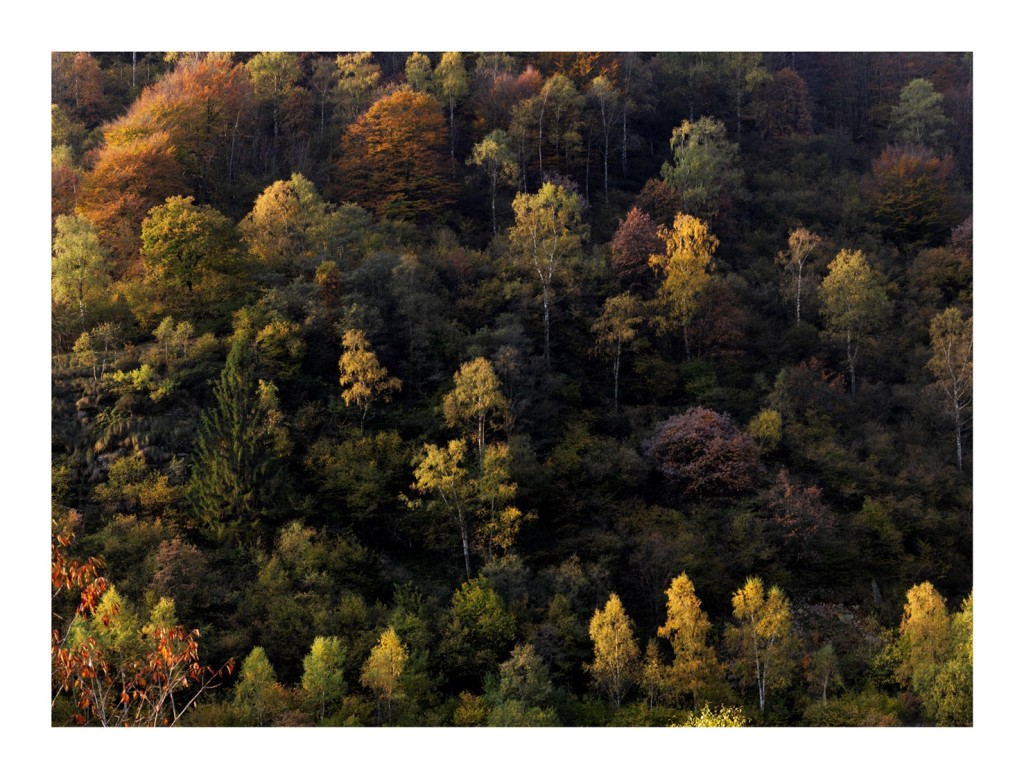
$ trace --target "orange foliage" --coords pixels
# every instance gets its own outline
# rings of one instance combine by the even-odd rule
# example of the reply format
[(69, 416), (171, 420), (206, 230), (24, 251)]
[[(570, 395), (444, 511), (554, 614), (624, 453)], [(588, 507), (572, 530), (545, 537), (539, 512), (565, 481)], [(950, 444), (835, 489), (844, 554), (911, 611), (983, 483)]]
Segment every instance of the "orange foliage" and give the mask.
[(381, 98), (347, 129), (342, 145), (342, 157), (337, 167), (342, 198), (354, 200), (371, 209), (381, 218), (412, 219), (434, 216), (454, 202), (454, 187), (446, 177), (447, 128), (438, 103), (428, 95), (405, 89)]

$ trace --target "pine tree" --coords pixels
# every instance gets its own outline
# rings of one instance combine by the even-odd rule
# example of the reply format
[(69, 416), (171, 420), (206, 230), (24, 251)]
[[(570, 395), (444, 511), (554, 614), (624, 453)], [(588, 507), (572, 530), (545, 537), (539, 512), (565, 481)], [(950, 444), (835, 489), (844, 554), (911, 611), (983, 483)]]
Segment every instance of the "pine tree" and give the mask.
[(267, 409), (261, 395), (252, 346), (241, 337), (233, 346), (214, 392), (215, 404), (201, 416), (191, 480), (191, 494), (194, 513), (200, 524), (219, 540), (230, 539), (241, 543), (265, 526), (278, 513), (283, 497), (282, 467)]

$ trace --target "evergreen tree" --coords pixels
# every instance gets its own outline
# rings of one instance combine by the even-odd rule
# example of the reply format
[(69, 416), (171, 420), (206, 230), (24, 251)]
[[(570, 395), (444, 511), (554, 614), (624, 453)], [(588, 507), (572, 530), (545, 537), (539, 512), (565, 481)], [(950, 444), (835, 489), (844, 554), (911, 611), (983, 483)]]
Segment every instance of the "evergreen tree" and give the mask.
[(201, 417), (191, 478), (191, 495), (194, 514), (201, 525), (216, 538), (242, 542), (265, 526), (280, 510), (283, 497), (282, 467), (269, 416), (257, 379), (255, 357), (251, 346), (245, 338), (239, 338), (232, 348), (214, 391), (215, 402)]

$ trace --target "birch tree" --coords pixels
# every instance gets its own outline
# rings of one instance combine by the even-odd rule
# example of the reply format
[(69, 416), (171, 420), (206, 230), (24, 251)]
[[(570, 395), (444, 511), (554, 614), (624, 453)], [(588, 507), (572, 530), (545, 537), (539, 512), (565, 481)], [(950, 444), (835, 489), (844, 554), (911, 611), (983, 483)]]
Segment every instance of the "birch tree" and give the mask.
[(935, 385), (944, 398), (946, 410), (953, 422), (956, 438), (957, 468), (963, 470), (963, 434), (967, 427), (973, 396), (973, 373), (972, 316), (964, 319), (961, 311), (953, 306), (933, 317), (930, 327), (932, 354), (927, 366), (936, 379)]

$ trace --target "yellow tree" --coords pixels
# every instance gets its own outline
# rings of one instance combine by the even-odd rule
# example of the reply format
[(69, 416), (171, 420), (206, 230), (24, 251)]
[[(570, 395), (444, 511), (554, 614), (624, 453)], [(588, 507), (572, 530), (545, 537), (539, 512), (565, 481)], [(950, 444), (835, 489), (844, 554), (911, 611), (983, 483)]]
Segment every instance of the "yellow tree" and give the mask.
[(487, 428), (501, 427), (509, 408), (508, 399), (502, 394), (500, 382), (489, 360), (483, 357), (478, 357), (462, 365), (454, 376), (455, 386), (443, 398), (443, 412), (447, 427), (470, 429), (477, 443), (481, 467), (484, 459)]
[(690, 215), (678, 213), (671, 229), (659, 229), (658, 237), (666, 242), (665, 254), (651, 254), (649, 264), (661, 282), (656, 297), (661, 313), (654, 319), (659, 332), (683, 330), (688, 357), (689, 345), (686, 328), (697, 309), (698, 297), (709, 282), (713, 256), (719, 245), (719, 241), (710, 231), (707, 223)]
[(901, 650), (901, 662), (897, 670), (898, 679), (917, 693), (929, 686), (948, 650), (950, 641), (950, 621), (945, 601), (930, 582), (926, 581), (911, 588), (907, 593), (899, 634), (899, 646)]
[(342, 398), (347, 406), (354, 405), (362, 411), (360, 426), (361, 431), (371, 404), (375, 401), (389, 402), (393, 394), (401, 389), (401, 381), (389, 375), (386, 369), (379, 362), (363, 332), (359, 330), (347, 330), (343, 335), (342, 343), (343, 351), (339, 361), (340, 383), (343, 389)]
[(885, 282), (881, 274), (872, 268), (862, 252), (842, 249), (828, 267), (829, 272), (822, 284), (823, 310), (828, 334), (834, 339), (845, 343), (852, 395), (856, 395), (856, 363), (860, 347), (881, 325), (889, 309), (889, 303), (886, 293)]
[(382, 723), (386, 709), (387, 722), (391, 722), (392, 706), (393, 702), (401, 697), (399, 681), (408, 659), (408, 650), (400, 640), (394, 627), (388, 627), (381, 635), (377, 644), (372, 650), (361, 671), (359, 682), (376, 696), (378, 723)]
[(775, 261), (793, 276), (794, 290), (796, 305), (796, 322), (801, 323), (801, 305), (803, 293), (804, 272), (813, 253), (822, 244), (822, 238), (802, 227), (790, 231), (788, 239), (788, 250), (779, 252)]
[(768, 690), (785, 688), (789, 685), (795, 664), (793, 657), (795, 646), (790, 603), (778, 586), (772, 586), (766, 594), (762, 580), (751, 576), (732, 597), (733, 613), (736, 623), (727, 627), (725, 639), (732, 656), (732, 670), (743, 686), (756, 685), (760, 710), (764, 713)]
[(424, 444), (423, 455), (414, 472), (415, 482), (412, 488), (423, 494), (433, 494), (439, 497), (449, 517), (459, 527), (467, 579), (472, 577), (470, 555), (468, 521), (471, 515), (472, 487), (469, 474), (463, 463), (467, 447), (465, 440), (451, 440), (446, 447)]
[(459, 101), (469, 94), (470, 88), (470, 82), (461, 53), (457, 52), (444, 52), (433, 74), (431, 83), (440, 100), (447, 105), (449, 122), (449, 133), (453, 171), (455, 163), (455, 109)]
[(550, 367), (550, 315), (555, 284), (566, 274), (566, 264), (582, 257), (582, 242), (587, 236), (588, 230), (582, 219), (582, 203), (579, 195), (549, 181), (534, 196), (520, 191), (513, 203), (517, 221), (509, 233), (513, 255), (538, 276), (542, 291), (545, 363)]
[(594, 663), (583, 665), (590, 674), (595, 687), (610, 698), (617, 710), (626, 695), (639, 678), (640, 668), (640, 654), (633, 632), (633, 625), (616, 593), (612, 593), (603, 609), (596, 610), (589, 626), (589, 634), (593, 643)]
[(87, 303), (101, 296), (110, 280), (109, 265), (100, 243), (97, 231), (89, 220), (81, 216), (61, 215), (56, 217), (56, 236), (53, 242), (52, 269), (52, 294), (55, 302), (75, 305), (78, 309), (82, 331), (85, 332)]
[(957, 467), (962, 470), (962, 438), (973, 398), (973, 374), (972, 317), (963, 318), (963, 313), (955, 307), (951, 307), (933, 317), (930, 326), (932, 356), (927, 366), (936, 379), (935, 385), (945, 398), (946, 408), (954, 423), (957, 451)]
[(496, 210), (496, 195), (499, 184), (514, 184), (517, 176), (516, 158), (509, 136), (504, 130), (496, 129), (491, 132), (473, 147), (470, 157), (467, 162), (483, 170), (490, 184), (492, 203), (492, 225), (495, 236), (497, 233)]
[(603, 355), (612, 357), (613, 364), (614, 398), (614, 411), (618, 410), (619, 380), (622, 349), (633, 341), (638, 333), (638, 327), (643, 320), (643, 306), (639, 298), (627, 292), (606, 299), (601, 315), (590, 328), (595, 337), (595, 351)]
[(713, 649), (706, 642), (711, 623), (701, 608), (701, 600), (696, 596), (693, 584), (684, 572), (671, 582), (667, 592), (667, 616), (665, 624), (658, 629), (658, 636), (668, 640), (674, 652), (674, 659), (669, 671), (669, 681), (674, 692), (691, 696), (696, 706), (700, 703), (703, 693), (711, 682), (721, 678), (721, 669)]

